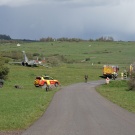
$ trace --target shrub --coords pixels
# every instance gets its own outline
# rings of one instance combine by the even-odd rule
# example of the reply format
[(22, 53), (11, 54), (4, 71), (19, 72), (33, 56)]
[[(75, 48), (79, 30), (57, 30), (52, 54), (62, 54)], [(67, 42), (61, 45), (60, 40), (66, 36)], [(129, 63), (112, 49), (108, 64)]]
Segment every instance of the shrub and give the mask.
[(135, 90), (135, 72), (134, 69), (128, 82), (129, 91), (130, 90)]
[(40, 56), (40, 54), (38, 53), (33, 53), (33, 56)]
[(90, 61), (90, 58), (86, 58), (85, 61)]
[(52, 66), (58, 66), (60, 62), (58, 58), (56, 57), (51, 57), (47, 58), (47, 63)]
[(9, 68), (5, 66), (4, 65), (4, 60), (1, 56), (0, 61), (0, 79), (6, 79), (9, 72)]
[(135, 90), (135, 79), (130, 79), (128, 83), (129, 89), (130, 90)]

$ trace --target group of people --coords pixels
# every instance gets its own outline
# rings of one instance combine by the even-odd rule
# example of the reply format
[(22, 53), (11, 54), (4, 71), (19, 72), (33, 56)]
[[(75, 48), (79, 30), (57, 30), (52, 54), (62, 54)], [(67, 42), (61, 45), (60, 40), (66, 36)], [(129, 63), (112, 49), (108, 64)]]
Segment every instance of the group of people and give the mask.
[[(123, 79), (127, 79), (128, 75), (128, 73), (125, 69), (124, 72), (121, 72), (121, 77), (122, 81)], [(106, 84), (109, 84), (110, 80), (110, 78), (108, 76), (106, 79)], [(111, 76), (113, 77), (111, 78), (115, 80), (113, 76)]]
[(123, 79), (127, 79), (128, 75), (128, 71), (127, 73), (125, 69), (124, 74), (122, 71), (121, 73), (121, 77), (122, 81)]
[[(121, 75), (121, 79), (127, 79), (128, 75), (128, 74), (125, 70), (124, 73), (122, 71)], [(110, 80), (110, 78), (108, 76), (106, 79), (106, 84), (109, 84)], [(84, 78), (86, 84), (88, 80), (88, 75), (85, 75)], [(115, 75), (112, 75), (112, 79), (114, 79), (114, 81), (117, 75), (113, 74)]]
[[(84, 78), (85, 83), (87, 83), (88, 79), (88, 75), (85, 75)], [(106, 84), (109, 84), (110, 80), (108, 76), (106, 79)]]

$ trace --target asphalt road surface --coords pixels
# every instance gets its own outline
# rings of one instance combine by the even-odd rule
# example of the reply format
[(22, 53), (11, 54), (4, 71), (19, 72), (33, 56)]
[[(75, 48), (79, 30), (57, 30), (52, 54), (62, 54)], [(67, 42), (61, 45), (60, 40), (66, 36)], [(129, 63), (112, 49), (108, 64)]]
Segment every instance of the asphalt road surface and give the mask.
[(95, 91), (95, 86), (106, 82), (103, 80), (100, 81), (94, 81), (86, 83), (80, 83), (65, 87), (61, 90), (56, 93), (50, 105), (44, 115), (30, 127), (25, 131), (21, 134), (24, 135), (135, 135), (135, 114), (129, 112), (112, 103), (103, 97)]

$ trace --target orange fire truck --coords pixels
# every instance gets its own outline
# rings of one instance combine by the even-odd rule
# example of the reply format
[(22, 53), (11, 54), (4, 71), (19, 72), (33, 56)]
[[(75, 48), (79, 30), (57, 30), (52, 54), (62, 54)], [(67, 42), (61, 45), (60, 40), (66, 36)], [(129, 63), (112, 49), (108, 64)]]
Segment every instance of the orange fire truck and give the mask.
[(103, 68), (103, 76), (106, 77), (112, 77), (113, 79), (117, 78), (119, 69), (119, 67), (115, 65), (104, 65)]

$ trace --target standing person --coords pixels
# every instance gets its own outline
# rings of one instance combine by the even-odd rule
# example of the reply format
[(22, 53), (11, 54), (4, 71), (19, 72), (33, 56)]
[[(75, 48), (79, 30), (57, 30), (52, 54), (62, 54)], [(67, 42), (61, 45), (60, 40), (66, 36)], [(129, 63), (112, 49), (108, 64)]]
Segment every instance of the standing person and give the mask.
[(86, 75), (84, 76), (85, 82), (86, 83), (87, 83), (88, 77), (88, 75)]
[(124, 79), (127, 79), (127, 73), (128, 72), (124, 71)]
[(123, 81), (123, 76), (124, 76), (123, 72), (121, 72), (121, 78)]
[(47, 82), (46, 90), (47, 92), (50, 88), (50, 81), (48, 79)]
[(108, 76), (106, 79), (106, 84), (109, 84), (110, 80)]

